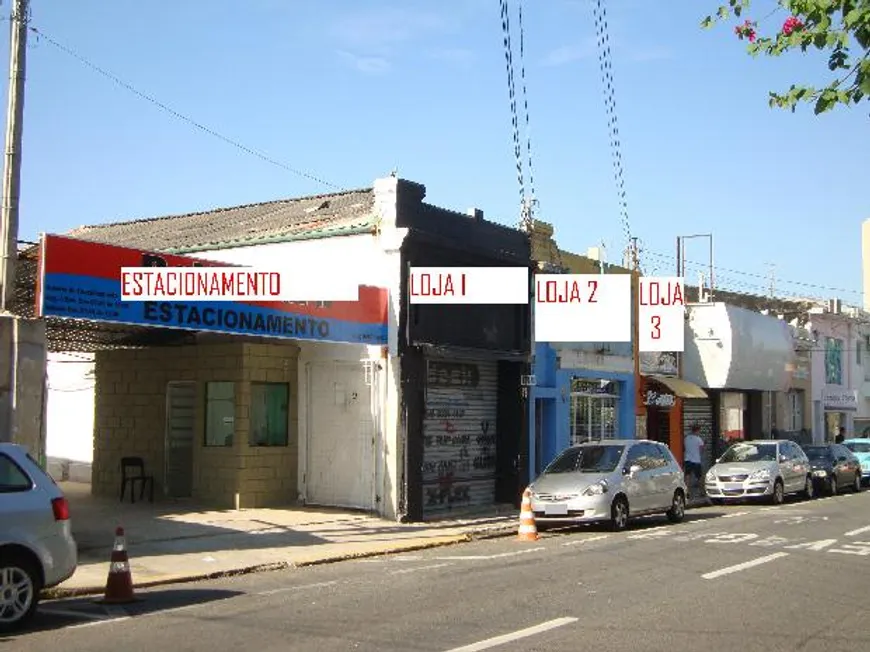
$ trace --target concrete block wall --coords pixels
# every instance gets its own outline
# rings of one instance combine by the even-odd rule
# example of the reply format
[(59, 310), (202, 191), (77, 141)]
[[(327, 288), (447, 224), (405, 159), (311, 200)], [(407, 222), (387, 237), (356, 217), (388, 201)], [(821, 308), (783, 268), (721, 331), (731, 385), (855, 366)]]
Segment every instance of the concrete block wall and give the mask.
[[(98, 352), (95, 361), (95, 412), (92, 493), (113, 498), (120, 490), (120, 458), (126, 456), (140, 456), (145, 459), (146, 469), (155, 476), (155, 495), (163, 496), (165, 479), (166, 389), (169, 381), (195, 381), (197, 386), (193, 463), (192, 497), (195, 501), (223, 508), (244, 508), (291, 504), (297, 500), (298, 436), (298, 407), (297, 363), (299, 348), (291, 344), (267, 344), (234, 342), (191, 346)], [(288, 447), (252, 447), (247, 444), (250, 426), (251, 382), (288, 382), (290, 391)], [(229, 447), (208, 447), (204, 445), (206, 382), (225, 381), (235, 383), (235, 415), (233, 445)]]

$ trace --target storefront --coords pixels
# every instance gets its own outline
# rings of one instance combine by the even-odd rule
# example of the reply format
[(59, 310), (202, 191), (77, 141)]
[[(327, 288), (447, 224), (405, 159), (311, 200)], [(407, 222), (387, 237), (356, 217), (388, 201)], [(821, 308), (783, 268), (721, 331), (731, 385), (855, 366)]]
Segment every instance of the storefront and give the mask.
[(560, 452), (571, 445), (593, 440), (615, 438), (634, 438), (636, 430), (634, 395), (636, 386), (634, 377), (630, 343), (537, 343), (534, 373), (536, 383), (530, 389), (529, 414), (529, 426), (531, 434), (529, 445), (529, 471), (532, 476), (536, 475)]
[(764, 392), (784, 392), (789, 388), (795, 365), (795, 354), (792, 334), (787, 323), (777, 318), (722, 303), (693, 304), (688, 307), (686, 350), (683, 356), (683, 378), (704, 389), (709, 399), (685, 403), (683, 421), (685, 429), (697, 424), (705, 441), (706, 467), (733, 440), (763, 437)]
[(851, 435), (854, 429), (853, 418), (858, 409), (858, 394), (856, 390), (841, 390), (826, 388), (823, 395), (824, 423), (824, 434), (826, 442), (833, 442), (841, 428), (845, 428), (847, 433)]

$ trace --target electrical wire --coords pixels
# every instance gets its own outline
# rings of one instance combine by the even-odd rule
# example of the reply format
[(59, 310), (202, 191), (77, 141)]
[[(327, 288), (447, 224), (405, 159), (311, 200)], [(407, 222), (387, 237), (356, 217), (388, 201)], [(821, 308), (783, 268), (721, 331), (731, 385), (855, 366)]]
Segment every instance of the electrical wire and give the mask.
[(184, 122), (196, 129), (263, 161), (298, 176), (336, 190), (344, 189), (315, 175), (290, 166), (224, 135), (217, 131), (174, 109), (152, 96), (139, 90), (130, 83), (125, 81), (107, 70), (92, 62), (69, 47), (59, 42), (44, 32), (30, 25), (29, 29), (41, 39), (107, 79), (179, 120)]
[(526, 204), (525, 185), (523, 171), (522, 149), (519, 131), (519, 121), (517, 108), (516, 89), (515, 85), (509, 9), (508, 0), (500, 0), (501, 20), (509, 99), (511, 115), (512, 132), (520, 202), (520, 206), (524, 208)]
[(519, 54), (520, 58), (521, 80), (525, 119), (529, 185), (530, 193), (530, 200), (533, 206), (537, 205), (537, 200), (535, 188), (533, 159), (532, 155), (531, 132), (530, 119), (524, 56), (525, 48), (524, 43), (525, 41), (523, 19), (523, 0), (518, 0)]
[(628, 214), (627, 196), (625, 187), (624, 170), (621, 148), (621, 144), (616, 107), (612, 60), (606, 9), (603, 0), (596, 0), (593, 10), (596, 30), (599, 59), (610, 137), (615, 181), (618, 195), (621, 220), (628, 249), (632, 246), (631, 229)]

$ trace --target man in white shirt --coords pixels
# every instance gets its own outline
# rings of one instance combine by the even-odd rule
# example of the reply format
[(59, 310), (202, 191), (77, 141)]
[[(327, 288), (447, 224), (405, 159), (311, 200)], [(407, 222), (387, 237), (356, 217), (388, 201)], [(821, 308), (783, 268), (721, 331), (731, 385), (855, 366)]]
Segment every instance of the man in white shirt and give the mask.
[(690, 493), (692, 493), (692, 478), (700, 485), (703, 470), (702, 465), (702, 451), (704, 447), (704, 442), (702, 438), (699, 434), (699, 426), (695, 423), (691, 428), (690, 433), (685, 436), (684, 441), (684, 470), (686, 478), (686, 483)]

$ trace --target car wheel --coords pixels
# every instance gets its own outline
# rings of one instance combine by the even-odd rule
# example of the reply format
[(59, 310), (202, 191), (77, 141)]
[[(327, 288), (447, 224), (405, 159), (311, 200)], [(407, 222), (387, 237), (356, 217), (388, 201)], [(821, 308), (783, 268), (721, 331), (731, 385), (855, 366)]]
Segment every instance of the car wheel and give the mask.
[(856, 473), (855, 477), (854, 486), (853, 484), (853, 489), (856, 493), (861, 491), (861, 486), (862, 484), (861, 479), (861, 475)]
[(837, 481), (835, 477), (831, 476), (829, 479), (829, 484), (828, 488), (830, 495), (835, 496), (837, 495), (839, 490)]
[(33, 617), (38, 603), (40, 589), (39, 576), (31, 562), (14, 555), (0, 563), (0, 631), (11, 631), (24, 625)]
[(681, 490), (676, 490), (673, 496), (671, 508), (667, 512), (666, 514), (669, 520), (674, 523), (678, 523), (682, 521), (685, 515), (685, 509), (686, 505), (685, 498)]
[(783, 484), (781, 480), (777, 479), (774, 485), (774, 489), (771, 498), (771, 502), (775, 505), (781, 505), (784, 501), (784, 489)]
[(802, 496), (805, 500), (809, 500), (813, 499), (815, 495), (813, 482), (812, 477), (808, 475), (805, 480), (805, 486), (802, 492)]
[(611, 509), (611, 527), (613, 531), (622, 531), (627, 528), (629, 515), (629, 506), (627, 500), (623, 497), (619, 496), (613, 501)]

